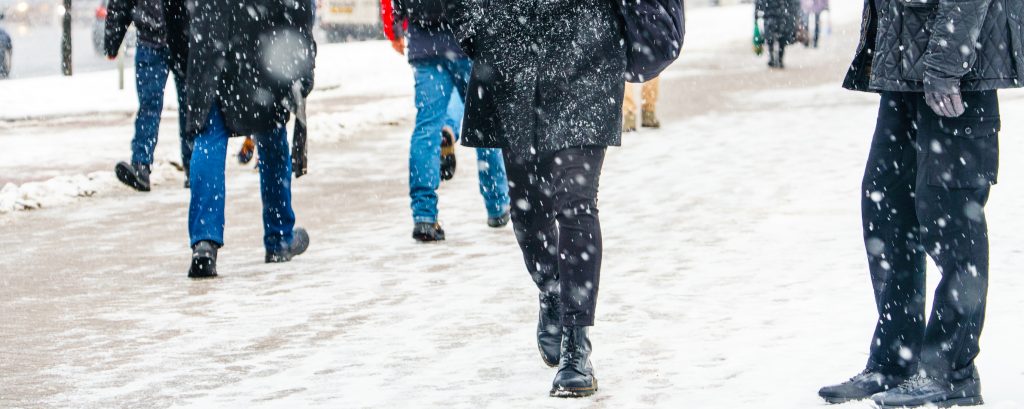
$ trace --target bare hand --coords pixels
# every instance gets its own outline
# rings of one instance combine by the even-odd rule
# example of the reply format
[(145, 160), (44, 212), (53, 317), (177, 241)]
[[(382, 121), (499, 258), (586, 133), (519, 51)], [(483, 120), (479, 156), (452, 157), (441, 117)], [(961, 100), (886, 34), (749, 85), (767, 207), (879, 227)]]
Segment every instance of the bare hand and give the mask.
[(401, 55), (405, 55), (405, 40), (404, 38), (400, 38), (390, 42), (393, 48), (393, 49)]

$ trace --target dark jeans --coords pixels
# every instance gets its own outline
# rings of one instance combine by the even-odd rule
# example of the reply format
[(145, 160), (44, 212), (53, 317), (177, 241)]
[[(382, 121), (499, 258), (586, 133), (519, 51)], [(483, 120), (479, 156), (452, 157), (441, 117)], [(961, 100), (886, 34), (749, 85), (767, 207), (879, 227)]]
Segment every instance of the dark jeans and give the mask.
[[(960, 118), (940, 118), (927, 107), (922, 93), (883, 93), (877, 123), (863, 182), (862, 212), (864, 236), (879, 317), (872, 342), (868, 368), (886, 373), (908, 375), (923, 369), (939, 379), (964, 379), (972, 376), (985, 314), (989, 260), (988, 236), (984, 208), (998, 169), (998, 134), (1000, 121), (997, 93), (991, 92), (963, 93), (968, 111)], [(942, 275), (935, 293), (931, 317), (925, 322), (925, 269), (927, 256), (932, 257)]]
[(139, 107), (135, 123), (135, 134), (132, 141), (132, 162), (150, 165), (153, 161), (153, 153), (157, 144), (164, 99), (164, 91), (169, 74), (173, 72), (179, 108), (179, 134), (182, 163), (185, 168), (189, 167), (192, 147), (185, 133), (185, 78), (170, 68), (170, 55), (167, 48), (159, 48), (138, 44), (136, 52), (136, 83)]
[[(207, 240), (223, 246), (224, 240), (225, 208), (225, 169), (229, 131), (225, 126), (222, 112), (218, 105), (214, 104), (207, 127), (195, 137), (191, 171), (191, 199), (189, 211), (189, 226), (190, 242), (193, 246), (200, 241)], [(261, 195), (263, 207), (264, 243), (267, 251), (278, 251), (292, 242), (295, 219), (291, 198), (291, 160), (286, 128), (282, 127), (269, 131), (253, 134), (259, 152), (257, 165), (259, 170)]]
[(562, 326), (593, 326), (599, 285), (602, 251), (602, 239), (597, 204), (599, 181), (606, 147), (566, 148), (558, 152), (527, 157), (517, 157), (508, 150), (504, 151), (505, 165), (509, 181), (509, 192), (512, 203), (511, 216), (516, 236), (522, 250), (527, 268), (534, 281), (542, 292), (560, 293), (563, 309)]

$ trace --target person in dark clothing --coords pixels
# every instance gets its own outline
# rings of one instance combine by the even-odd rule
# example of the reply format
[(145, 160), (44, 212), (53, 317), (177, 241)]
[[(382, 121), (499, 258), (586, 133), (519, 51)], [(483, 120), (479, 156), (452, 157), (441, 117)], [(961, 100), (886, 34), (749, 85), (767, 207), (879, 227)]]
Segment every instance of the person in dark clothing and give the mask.
[(234, 135), (253, 135), (259, 151), (258, 163), (263, 204), (264, 241), (267, 263), (286, 262), (305, 251), (309, 244), (309, 236), (303, 228), (296, 228), (291, 199), (292, 158), (288, 148), (286, 125), (292, 112), (301, 117), (303, 101), (312, 89), (316, 44), (312, 36), (313, 12), (311, 2), (282, 2), (275, 0), (251, 0), (242, 7), (230, 0), (203, 0), (190, 4), (192, 30), (187, 81), (187, 124), (194, 141), (191, 171), (192, 187), (189, 214), (189, 231), (193, 254), (189, 276), (195, 278), (216, 277), (217, 249), (223, 245), (225, 197), (225, 166), (228, 137)]
[(769, 51), (769, 67), (776, 68), (785, 68), (784, 59), (786, 46), (795, 42), (801, 13), (800, 0), (756, 0), (755, 7), (755, 17), (763, 18), (763, 35)]
[[(866, 369), (846, 382), (822, 388), (818, 394), (831, 403), (870, 398), (881, 408), (968, 405), (982, 404), (980, 381), (975, 365), (985, 314), (989, 268), (987, 224), (984, 209), (998, 173), (1000, 116), (997, 90), (1024, 85), (1024, 47), (1019, 36), (1022, 16), (1012, 10), (1024, 10), (1024, 0), (928, 1), (915, 4), (894, 0), (866, 0), (861, 41), (844, 85), (848, 89), (881, 93), (881, 103), (862, 186), (863, 231), (878, 316)], [(930, 256), (943, 274), (935, 292), (931, 317), (925, 320), (925, 259)]]
[(182, 161), (186, 176), (185, 187), (189, 187), (188, 170), (190, 164), (191, 146), (185, 132), (185, 95), (184, 86), (188, 48), (188, 21), (184, 0), (110, 0), (105, 25), (104, 51), (108, 58), (113, 59), (117, 57), (129, 25), (134, 22), (138, 35), (135, 60), (136, 82), (139, 105), (135, 126), (135, 134), (131, 143), (132, 157), (130, 162), (119, 162), (115, 167), (115, 173), (121, 182), (139, 191), (150, 191), (150, 173), (154, 150), (157, 144), (165, 87), (169, 72), (173, 75), (178, 98), (180, 145)]
[[(392, 24), (384, 30), (398, 51), (403, 52), (399, 40), (408, 36), (408, 60), (414, 71), (417, 114), (415, 127), (410, 140), (409, 175), (410, 195), (414, 226), (412, 237), (420, 242), (444, 241), (445, 233), (438, 221), (438, 199), (437, 190), (443, 177), (450, 178), (454, 169), (454, 151), (455, 133), (461, 125), (456, 121), (447, 121), (450, 105), (461, 106), (466, 97), (472, 62), (460, 49), (445, 16), (445, 3), (441, 0), (393, 0), (391, 16), (384, 15), (385, 25)], [(500, 149), (477, 149), (480, 165), (479, 186), (488, 213), (487, 222), (490, 227), (498, 228), (507, 225), (509, 218), (509, 198), (505, 170)]]
[(587, 328), (594, 325), (602, 255), (601, 229), (598, 218), (597, 191), (606, 147), (620, 145), (626, 57), (621, 25), (612, 0), (553, 0), (537, 3), (531, 0), (513, 0), (482, 3), (470, 0), (455, 0), (449, 13), (462, 48), (474, 59), (463, 128), (463, 142), (466, 146), (503, 148), (513, 207), (512, 222), (528, 269), (540, 291), (540, 309), (536, 339), (544, 363), (559, 367), (549, 395), (563, 397), (587, 396), (596, 393), (598, 386), (590, 360), (591, 346)]

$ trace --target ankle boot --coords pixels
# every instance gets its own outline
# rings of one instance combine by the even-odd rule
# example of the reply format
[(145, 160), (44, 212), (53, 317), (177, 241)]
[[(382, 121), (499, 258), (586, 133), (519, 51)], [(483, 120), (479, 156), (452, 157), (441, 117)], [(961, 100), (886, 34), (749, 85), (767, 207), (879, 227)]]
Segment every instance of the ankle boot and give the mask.
[(599, 389), (589, 357), (593, 348), (589, 339), (587, 327), (567, 326), (562, 328), (562, 340), (559, 369), (554, 379), (552, 388), (549, 396), (556, 397), (572, 398), (590, 396)]
[(151, 169), (149, 164), (135, 163), (128, 163), (123, 161), (116, 164), (115, 169), (116, 178), (124, 184), (138, 191), (147, 192), (151, 191), (150, 178)]
[(623, 115), (623, 121), (622, 132), (624, 133), (633, 132), (637, 130), (636, 122), (637, 122), (636, 114), (633, 112), (628, 112)]
[(642, 126), (646, 128), (660, 128), (661, 124), (657, 117), (656, 113), (652, 110), (646, 110), (642, 112)]
[(198, 279), (217, 277), (216, 265), (218, 249), (218, 245), (211, 241), (204, 240), (197, 243), (193, 246), (192, 263), (188, 275), (189, 278)]
[(548, 293), (542, 292), (539, 297), (540, 301), (540, 307), (538, 324), (537, 329), (537, 343), (543, 362), (550, 367), (558, 367), (560, 358), (562, 339), (561, 312), (561, 306), (560, 295), (557, 293)]

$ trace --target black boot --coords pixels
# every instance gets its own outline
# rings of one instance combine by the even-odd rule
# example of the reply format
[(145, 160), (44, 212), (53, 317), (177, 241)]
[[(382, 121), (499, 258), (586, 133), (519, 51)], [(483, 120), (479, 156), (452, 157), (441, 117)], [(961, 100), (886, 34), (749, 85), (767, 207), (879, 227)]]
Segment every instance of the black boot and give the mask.
[(445, 240), (445, 233), (440, 224), (435, 222), (436, 223), (415, 223), (414, 229), (412, 235), (415, 240), (422, 242), (428, 242), (441, 241)]
[(561, 313), (561, 308), (560, 295), (557, 293), (542, 293), (539, 294), (540, 304), (539, 317), (537, 329), (537, 343), (543, 362), (550, 367), (554, 367), (558, 366), (560, 357), (562, 340)]
[(306, 230), (300, 227), (293, 229), (293, 238), (291, 242), (275, 251), (266, 251), (265, 263), (281, 263), (290, 261), (292, 258), (305, 252), (310, 244), (309, 236)]
[(440, 167), (442, 181), (451, 180), (454, 176), (456, 171), (457, 165), (455, 150), (455, 136), (452, 130), (446, 127), (442, 129), (441, 158), (440, 156), (441, 169)]
[(944, 408), (956, 406), (972, 406), (984, 404), (981, 394), (980, 380), (976, 377), (961, 381), (941, 380), (926, 376), (916, 375), (894, 389), (874, 395), (872, 399), (877, 406), (882, 409), (913, 408), (926, 406)]
[(595, 393), (598, 388), (597, 381), (589, 358), (592, 348), (587, 331), (587, 327), (567, 326), (562, 329), (562, 337), (559, 369), (554, 379), (552, 388), (549, 396), (556, 397), (572, 398), (589, 396)]
[(193, 248), (191, 267), (188, 274), (189, 278), (199, 279), (204, 278), (212, 278), (217, 276), (216, 265), (218, 246), (211, 241), (203, 241), (196, 243)]
[(845, 382), (835, 385), (827, 386), (820, 389), (818, 393), (826, 402), (834, 404), (843, 403), (850, 401), (866, 399), (877, 393), (886, 391), (894, 388), (906, 380), (907, 377), (886, 375), (878, 372), (872, 372), (868, 370), (864, 371)]
[(151, 191), (150, 178), (150, 165), (136, 163), (118, 162), (115, 167), (115, 173), (118, 179), (126, 185), (138, 191), (147, 192)]
[(501, 216), (493, 218), (488, 218), (487, 223), (489, 227), (494, 228), (500, 228), (505, 226), (509, 223), (510, 219), (510, 211), (505, 211)]

